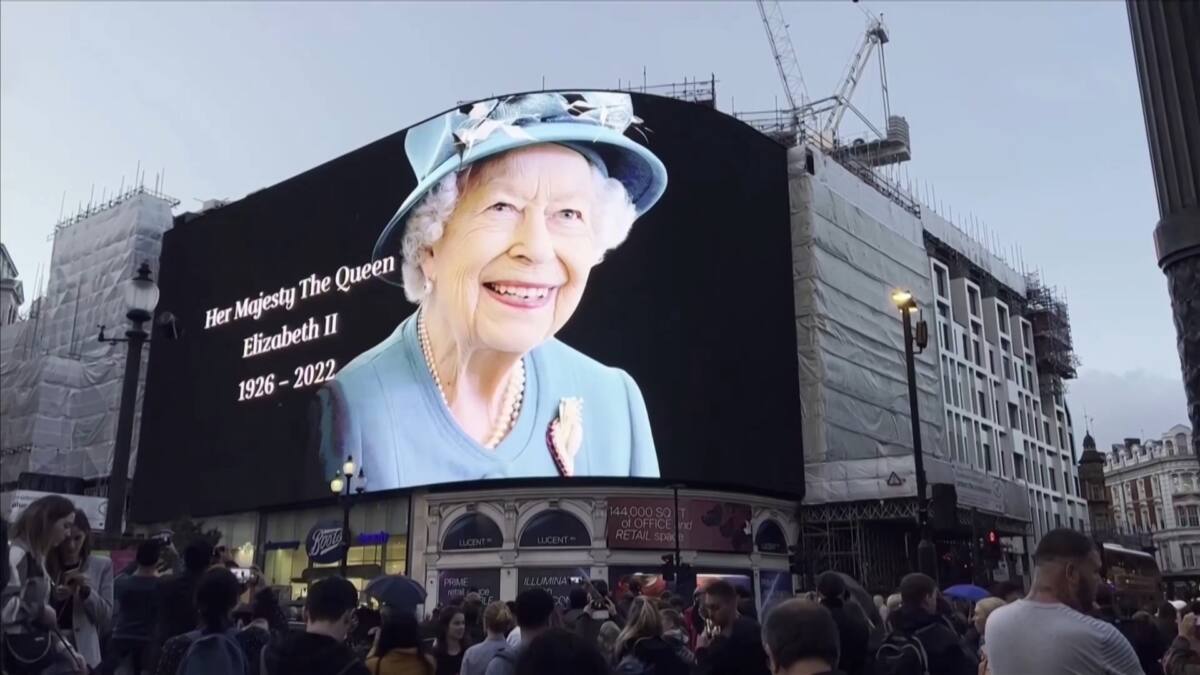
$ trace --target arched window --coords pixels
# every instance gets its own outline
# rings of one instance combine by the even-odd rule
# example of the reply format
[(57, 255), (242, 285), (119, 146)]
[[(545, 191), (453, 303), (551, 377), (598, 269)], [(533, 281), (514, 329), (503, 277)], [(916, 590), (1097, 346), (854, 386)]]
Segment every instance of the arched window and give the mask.
[(467, 513), (454, 520), (447, 529), (443, 539), (442, 550), (471, 550), (500, 548), (504, 540), (499, 526), (490, 518), (480, 513)]
[(758, 528), (755, 537), (755, 546), (761, 553), (782, 554), (788, 552), (787, 541), (782, 528), (777, 521), (770, 519), (763, 521)]
[(565, 511), (558, 509), (550, 509), (536, 514), (523, 529), (520, 535), (518, 546), (522, 548), (571, 547), (588, 547), (591, 543), (587, 528), (579, 518)]

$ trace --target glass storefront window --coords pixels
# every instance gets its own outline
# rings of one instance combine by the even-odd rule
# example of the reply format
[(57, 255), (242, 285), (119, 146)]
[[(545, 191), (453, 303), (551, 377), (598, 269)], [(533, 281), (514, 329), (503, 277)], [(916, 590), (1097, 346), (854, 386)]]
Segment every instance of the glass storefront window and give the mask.
[[(311, 566), (303, 549), (273, 549), (266, 552), (264, 574), (272, 586), (289, 586), (292, 600), (303, 599), (308, 585), (304, 580), (304, 571)], [(347, 560), (348, 566), (374, 566), (384, 574), (404, 574), (406, 570), (407, 537), (403, 535), (392, 535), (385, 544), (351, 546)], [(355, 575), (356, 570), (350, 569), (350, 581), (361, 591), (371, 578)], [(326, 564), (312, 564), (311, 568), (338, 568), (338, 562)]]
[(386, 557), (384, 563), (384, 572), (387, 574), (404, 574), (408, 571), (406, 569), (407, 547), (407, 537), (403, 536), (396, 536), (390, 538), (386, 546)]

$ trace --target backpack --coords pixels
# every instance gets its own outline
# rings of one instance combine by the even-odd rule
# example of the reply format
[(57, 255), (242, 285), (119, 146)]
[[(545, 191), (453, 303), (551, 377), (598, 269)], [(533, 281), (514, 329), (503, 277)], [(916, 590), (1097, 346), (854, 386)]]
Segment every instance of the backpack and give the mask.
[(875, 674), (880, 675), (929, 675), (928, 655), (916, 632), (910, 635), (895, 631), (887, 635), (875, 654)]
[(177, 670), (175, 675), (245, 675), (248, 671), (245, 655), (240, 645), (226, 632), (201, 635), (199, 631), (193, 631), (191, 642)]

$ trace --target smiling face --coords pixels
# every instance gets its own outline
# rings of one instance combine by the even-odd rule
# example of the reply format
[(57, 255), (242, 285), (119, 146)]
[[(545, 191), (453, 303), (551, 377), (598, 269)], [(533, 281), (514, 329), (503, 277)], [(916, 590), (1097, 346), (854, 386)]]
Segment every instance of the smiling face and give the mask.
[(597, 195), (591, 166), (583, 156), (561, 145), (541, 144), (515, 150), (473, 166), (460, 184), (460, 199), (445, 226), (444, 233), (427, 254), (421, 268), (434, 287), (426, 305), (450, 326), (456, 338), (474, 347), (510, 353), (525, 353), (555, 334), (567, 322), (579, 304), (591, 269), (599, 260), (595, 237)]
[(464, 638), (466, 626), (465, 621), (465, 615), (461, 613), (455, 613), (449, 624), (447, 634), (449, 638), (460, 641)]

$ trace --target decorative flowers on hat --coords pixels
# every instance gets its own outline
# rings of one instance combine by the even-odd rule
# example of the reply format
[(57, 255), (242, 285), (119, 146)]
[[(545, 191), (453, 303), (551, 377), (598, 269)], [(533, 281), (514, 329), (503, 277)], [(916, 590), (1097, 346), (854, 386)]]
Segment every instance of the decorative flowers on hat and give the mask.
[(633, 115), (632, 99), (628, 94), (605, 92), (582, 92), (577, 94), (547, 93), (523, 94), (474, 104), (465, 115), (460, 117), (453, 133), (461, 152), (466, 153), (497, 131), (521, 140), (533, 140), (521, 127), (536, 123), (564, 121), (589, 123), (623, 133), (632, 124), (640, 124), (641, 120)]
[(568, 397), (560, 400), (558, 416), (552, 421), (547, 430), (547, 445), (560, 475), (569, 477), (574, 475), (575, 459), (580, 449), (583, 438), (583, 399), (575, 397)]

